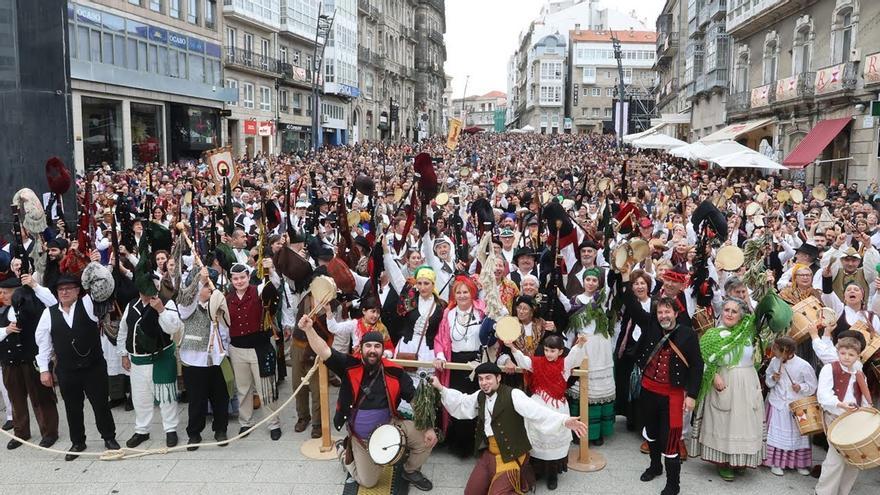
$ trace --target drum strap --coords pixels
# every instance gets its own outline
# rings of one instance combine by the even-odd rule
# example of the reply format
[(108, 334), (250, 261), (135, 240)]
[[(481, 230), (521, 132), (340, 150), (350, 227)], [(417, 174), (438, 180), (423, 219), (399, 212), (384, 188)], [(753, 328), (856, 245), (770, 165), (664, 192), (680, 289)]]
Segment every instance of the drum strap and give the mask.
[(866, 399), (869, 404), (873, 404), (871, 393), (866, 381), (866, 375), (861, 371), (856, 372), (856, 382), (861, 392), (864, 399)]

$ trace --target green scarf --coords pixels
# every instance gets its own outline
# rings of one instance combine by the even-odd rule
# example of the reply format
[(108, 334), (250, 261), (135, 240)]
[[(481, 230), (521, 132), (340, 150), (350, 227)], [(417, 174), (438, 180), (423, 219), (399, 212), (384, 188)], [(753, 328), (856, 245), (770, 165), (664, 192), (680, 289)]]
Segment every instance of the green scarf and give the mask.
[(610, 337), (610, 327), (608, 313), (603, 306), (605, 299), (605, 291), (603, 288), (593, 299), (574, 313), (569, 320), (569, 327), (577, 330), (585, 328), (592, 322), (595, 322), (595, 334), (603, 336), (607, 338)]
[[(700, 348), (702, 357), (704, 361), (704, 371), (697, 403), (701, 402), (712, 386), (715, 375), (720, 368), (736, 365), (742, 358), (745, 347), (751, 344), (755, 336), (754, 315), (745, 315), (737, 325), (732, 328), (716, 327), (709, 330), (700, 338)], [(756, 351), (756, 356), (760, 355)]]

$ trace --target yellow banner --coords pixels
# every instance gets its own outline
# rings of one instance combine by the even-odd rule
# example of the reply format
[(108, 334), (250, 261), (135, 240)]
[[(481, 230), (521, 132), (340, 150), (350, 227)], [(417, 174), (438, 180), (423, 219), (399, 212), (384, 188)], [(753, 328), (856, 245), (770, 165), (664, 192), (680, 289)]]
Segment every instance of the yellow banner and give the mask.
[(462, 128), (462, 121), (458, 119), (452, 118), (449, 121), (449, 128), (447, 142), (447, 148), (454, 151), (457, 147), (459, 138)]

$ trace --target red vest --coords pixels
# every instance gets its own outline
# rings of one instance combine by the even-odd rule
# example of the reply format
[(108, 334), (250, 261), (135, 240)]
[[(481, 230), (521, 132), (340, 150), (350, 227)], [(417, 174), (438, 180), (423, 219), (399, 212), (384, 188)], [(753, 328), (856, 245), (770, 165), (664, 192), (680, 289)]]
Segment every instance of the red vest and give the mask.
[[(397, 411), (400, 400), (400, 385), (397, 377), (387, 372), (389, 368), (397, 368), (402, 370), (401, 367), (383, 358), (382, 361), (387, 399), (391, 414), (394, 418), (398, 416)], [(347, 373), (351, 384), (352, 398), (352, 405), (357, 405), (358, 401), (365, 369), (363, 365), (358, 365), (347, 369)], [(409, 379), (408, 375), (403, 375), (403, 379)], [(337, 411), (341, 407), (337, 402)]]
[(226, 296), (227, 303), (230, 317), (230, 327), (229, 329), (230, 337), (237, 337), (252, 334), (261, 331), (262, 317), (262, 302), (259, 296), (256, 286), (249, 286), (244, 295), (240, 300), (235, 291), (231, 290)]
[[(839, 401), (843, 402), (849, 385), (850, 373), (844, 371), (840, 363), (836, 361), (832, 363), (833, 386), (835, 394)], [(853, 395), (857, 406), (861, 407), (863, 395), (862, 386), (865, 379), (862, 372), (857, 372), (855, 386), (853, 391)], [(865, 382), (865, 389), (868, 389)]]

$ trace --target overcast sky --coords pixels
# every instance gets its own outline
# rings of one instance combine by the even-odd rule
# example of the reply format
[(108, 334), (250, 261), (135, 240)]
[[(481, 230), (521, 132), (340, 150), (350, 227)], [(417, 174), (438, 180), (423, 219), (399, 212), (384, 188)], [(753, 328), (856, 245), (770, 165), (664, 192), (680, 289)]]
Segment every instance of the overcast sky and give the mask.
[[(517, 45), (519, 35), (538, 14), (546, 0), (446, 0), (446, 33), (445, 38), (447, 50), (446, 73), (452, 76), (453, 98), (461, 98), (465, 89), (465, 80), (470, 76), (466, 89), (468, 95), (483, 94), (493, 90), (507, 91), (506, 67), (509, 59)], [(648, 25), (653, 26), (665, 0), (599, 0), (600, 9), (611, 6), (625, 13), (638, 8), (639, 16), (649, 19)]]

